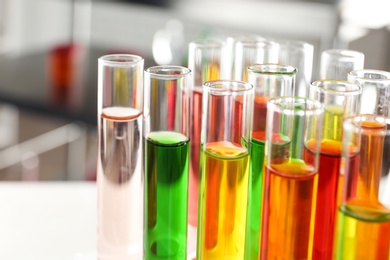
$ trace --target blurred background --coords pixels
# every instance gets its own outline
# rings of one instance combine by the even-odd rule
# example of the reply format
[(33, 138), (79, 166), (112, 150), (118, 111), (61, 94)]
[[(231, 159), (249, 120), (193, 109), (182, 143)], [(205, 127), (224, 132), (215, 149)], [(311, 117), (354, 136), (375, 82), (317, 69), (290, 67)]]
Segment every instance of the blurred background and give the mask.
[(145, 68), (158, 64), (187, 65), (188, 42), (203, 38), (219, 38), (241, 33), (252, 33), (275, 40), (302, 40), (314, 45), (313, 81), (317, 77), (320, 53), (325, 49), (342, 48), (357, 50), (365, 53), (365, 68), (390, 70), (389, 36), (390, 16), (386, 13), (390, 8), (389, 0), (320, 0), (304, 1), (282, 0), (229, 0), (136, 0), (132, 1), (98, 0), (0, 0), (0, 180), (22, 180), (26, 181), (47, 180), (95, 180), (97, 151), (96, 134), (97, 108), (97, 59), (103, 55), (113, 53), (129, 53), (141, 55), (145, 60)]

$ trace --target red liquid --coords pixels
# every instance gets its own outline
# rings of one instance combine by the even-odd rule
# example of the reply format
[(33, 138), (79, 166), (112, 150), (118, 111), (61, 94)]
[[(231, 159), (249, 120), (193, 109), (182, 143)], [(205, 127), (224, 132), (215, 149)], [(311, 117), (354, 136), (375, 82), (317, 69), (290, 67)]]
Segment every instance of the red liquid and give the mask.
[(51, 97), (53, 102), (57, 105), (69, 105), (73, 103), (75, 98), (73, 95), (75, 91), (75, 85), (77, 78), (77, 64), (80, 53), (79, 47), (73, 44), (66, 44), (57, 46), (51, 50), (50, 50), (48, 63), (49, 76), (51, 88)]
[(337, 193), (341, 156), (341, 142), (327, 139), (326, 139), (321, 142), (321, 149), (318, 173), (319, 177), (318, 186), (317, 202), (315, 224), (314, 238), (313, 259), (332, 259), (332, 255), (334, 235), (335, 224), (337, 208)]
[[(258, 132), (258, 133), (263, 132), (265, 133), (266, 125), (267, 105), (267, 100), (268, 102), (269, 98), (264, 96), (256, 96), (254, 100), (253, 121), (253, 125), (252, 130), (253, 128), (253, 133)], [(257, 136), (253, 135), (254, 138), (261, 141), (265, 141), (265, 135), (264, 133), (264, 136)]]

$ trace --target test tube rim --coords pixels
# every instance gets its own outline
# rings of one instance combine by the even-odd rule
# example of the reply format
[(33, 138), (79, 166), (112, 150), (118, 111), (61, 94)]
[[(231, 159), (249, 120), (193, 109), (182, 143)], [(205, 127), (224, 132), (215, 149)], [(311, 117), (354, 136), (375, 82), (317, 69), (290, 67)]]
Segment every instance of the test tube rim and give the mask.
[(347, 49), (327, 49), (329, 50), (324, 50), (321, 55), (323, 58), (326, 54), (327, 55), (330, 57), (337, 57), (341, 59), (342, 60), (349, 61), (353, 60), (357, 58), (360, 59), (364, 59), (365, 56), (364, 53), (359, 51)]
[[(234, 80), (228, 80), (218, 79), (220, 80), (215, 80), (207, 81), (203, 84), (203, 88), (211, 93), (215, 95), (230, 95), (233, 93), (239, 94), (242, 93), (243, 95), (249, 91), (253, 91), (253, 85), (249, 83), (244, 81)], [(216, 87), (221, 85), (226, 85), (233, 86), (231, 85), (244, 86), (240, 88), (232, 88)]]
[(141, 56), (132, 54), (107, 54), (109, 55), (104, 55), (102, 56), (98, 59), (101, 64), (105, 66), (120, 67), (126, 67), (133, 66), (139, 64), (139, 62), (143, 62), (144, 60)]
[[(361, 95), (362, 91), (362, 87), (358, 85), (348, 81), (342, 80), (332, 80), (327, 79), (323, 80), (317, 80), (313, 81), (310, 85), (310, 88), (314, 88), (317, 92), (322, 93), (333, 94), (341, 96), (350, 96)], [(320, 87), (326, 84), (327, 86), (328, 84), (333, 86), (333, 84), (334, 84), (338, 86), (346, 86), (350, 87), (349, 89), (339, 90), (335, 88), (327, 89)]]
[[(285, 96), (283, 97), (275, 97), (268, 100), (267, 104), (267, 108), (272, 110), (273, 111), (283, 114), (297, 116), (309, 116), (322, 115), (324, 110), (324, 105), (319, 101), (314, 99), (302, 97), (294, 96)], [(280, 101), (287, 102), (291, 102), (292, 101), (294, 100), (294, 104), (308, 104), (312, 105), (308, 108), (303, 109), (299, 109), (287, 107), (282, 107)], [(300, 101), (299, 103), (295, 101)]]
[[(254, 64), (247, 67), (248, 73), (254, 73), (272, 75), (276, 75), (274, 74), (281, 75), (289, 75), (291, 76), (296, 75), (297, 71), (298, 71), (296, 67), (290, 65), (284, 64), (270, 63), (267, 63), (263, 64)], [(285, 71), (273, 70), (269, 70), (266, 68), (285, 68)]]
[[(348, 73), (348, 77), (353, 78), (360, 80), (368, 80), (374, 82), (382, 82), (389, 81), (390, 83), (390, 72), (382, 70), (368, 69), (358, 69), (360, 70), (355, 70), (351, 71)], [(367, 75), (365, 74), (376, 75), (380, 75), (385, 76), (382, 78), (370, 78), (363, 75)]]
[[(162, 65), (160, 66), (153, 66), (146, 69), (145, 72), (146, 73), (152, 78), (171, 79), (177, 79), (185, 77), (190, 76), (192, 73), (191, 69), (188, 68), (183, 66), (175, 65)], [(159, 73), (157, 72), (161, 72), (162, 71), (180, 72), (177, 74), (165, 74)]]

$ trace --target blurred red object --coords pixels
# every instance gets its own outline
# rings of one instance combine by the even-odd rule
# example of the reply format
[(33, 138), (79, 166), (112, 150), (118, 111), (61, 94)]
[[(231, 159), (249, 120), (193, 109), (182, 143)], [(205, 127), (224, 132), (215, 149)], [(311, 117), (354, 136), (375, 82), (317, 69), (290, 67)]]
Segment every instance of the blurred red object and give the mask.
[(81, 68), (80, 63), (82, 59), (82, 47), (73, 43), (69, 43), (67, 44), (57, 45), (49, 51), (48, 58), (48, 72), (50, 88), (50, 101), (56, 105), (63, 106), (74, 105), (77, 100), (78, 89), (78, 84), (81, 74), (80, 70)]

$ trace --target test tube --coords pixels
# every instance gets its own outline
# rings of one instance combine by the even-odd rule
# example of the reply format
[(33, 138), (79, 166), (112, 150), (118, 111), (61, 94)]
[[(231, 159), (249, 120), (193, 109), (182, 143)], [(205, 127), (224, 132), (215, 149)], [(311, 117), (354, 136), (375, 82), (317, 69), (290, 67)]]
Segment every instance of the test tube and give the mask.
[[(372, 114), (390, 117), (390, 72), (386, 71), (379, 70), (365, 69), (358, 70), (352, 71), (348, 74), (348, 81), (356, 84), (362, 88), (361, 104), (360, 109), (360, 114)], [(383, 172), (388, 172), (390, 168), (390, 136), (386, 136), (385, 141), (386, 143), (384, 151), (385, 156), (384, 157), (385, 162), (383, 164)]]
[[(322, 130), (323, 110), (321, 102), (315, 100), (297, 97), (276, 97), (268, 101), (267, 108), (267, 119), (264, 167), (265, 181), (264, 186), (261, 249), (261, 259), (312, 259), (312, 249), (318, 177), (318, 159)], [(295, 146), (302, 147), (303, 152), (294, 154)], [(297, 135), (297, 132), (304, 135)], [(301, 126), (297, 126), (298, 121)]]
[(199, 176), (201, 137), (200, 139), (202, 123), (202, 107), (203, 85), (206, 81), (215, 80), (219, 79), (223, 77), (224, 65), (225, 44), (223, 41), (215, 40), (197, 40), (189, 43), (189, 48), (188, 67), (192, 72), (193, 76), (192, 89), (190, 93), (190, 129), (189, 133), (191, 142), (190, 147), (190, 156), (189, 190), (188, 215), (189, 231), (192, 243), (188, 245), (196, 251), (196, 230), (198, 219), (198, 198)]
[(229, 80), (208, 81), (204, 85), (202, 128), (201, 168), (199, 196), (199, 221), (196, 259), (244, 259), (245, 236), (249, 182), (249, 166), (250, 154), (249, 147), (253, 105), (253, 87), (249, 83)]
[(248, 67), (248, 83), (252, 84), (254, 88), (254, 102), (253, 115), (252, 132), (250, 148), (251, 157), (250, 158), (250, 184), (248, 210), (248, 214), (245, 250), (245, 259), (258, 259), (260, 245), (262, 201), (264, 177), (263, 173), (264, 151), (266, 127), (267, 101), (271, 98), (278, 96), (293, 96), (295, 84), (296, 68), (288, 65), (274, 64), (256, 64)]
[(303, 41), (293, 40), (284, 40), (279, 42), (279, 48), (278, 59), (280, 64), (284, 64), (292, 66), (297, 69), (295, 84), (294, 96), (304, 97), (308, 97), (309, 91), (309, 87), (312, 80), (313, 61), (314, 49), (313, 45)]
[(312, 82), (310, 89), (310, 98), (320, 101), (324, 106), (324, 118), (323, 129), (318, 129), (323, 131), (323, 137), (321, 141), (318, 175), (318, 190), (314, 234), (313, 255), (312, 260), (321, 260), (332, 259), (333, 253), (334, 234), (337, 208), (341, 201), (337, 194), (341, 189), (343, 182), (343, 176), (339, 172), (341, 161), (342, 139), (342, 123), (345, 117), (359, 114), (360, 104), (360, 99), (362, 91), (361, 87), (347, 81), (333, 80), (320, 80)]
[(145, 221), (144, 244), (145, 259), (154, 260), (162, 259), (179, 260), (185, 260), (187, 252), (187, 221), (189, 152), (188, 118), (189, 90), (191, 71), (187, 68), (179, 66), (156, 66), (146, 69), (144, 76), (145, 87), (144, 114), (144, 140), (145, 154), (144, 158), (145, 180)]
[(121, 55), (112, 54), (98, 58), (98, 149), (97, 172), (97, 190), (98, 194), (97, 209), (97, 259), (143, 259), (142, 239), (143, 235), (143, 180), (142, 159), (143, 155), (142, 140), (143, 71), (144, 59), (135, 55)]
[(227, 48), (226, 55), (228, 58), (226, 62), (227, 64), (227, 71), (228, 75), (227, 75), (226, 79), (230, 79), (234, 80), (235, 78), (235, 74), (234, 70), (236, 66), (235, 65), (235, 54), (236, 46), (237, 42), (244, 41), (260, 41), (265, 40), (264, 38), (256, 34), (246, 33), (242, 33), (240, 34), (232, 35), (228, 37), (227, 36), (226, 43)]
[(355, 70), (359, 70), (364, 68), (364, 61), (365, 55), (361, 52), (353, 50), (343, 49), (329, 49), (325, 50), (321, 53), (320, 64), (320, 79), (337, 80), (347, 80), (349, 72)]
[(386, 116), (390, 116), (390, 72), (386, 71), (366, 69), (362, 69), (360, 70), (355, 70), (348, 73), (348, 81), (358, 85), (362, 88), (361, 107), (360, 114), (373, 114)]
[(390, 119), (382, 116), (365, 114), (348, 118), (343, 122), (343, 163), (339, 169), (345, 174), (345, 180), (342, 195), (342, 203), (338, 209), (336, 235), (335, 252), (334, 259), (338, 260), (363, 259), (390, 259), (390, 190), (389, 171), (384, 172), (383, 164), (386, 163), (384, 151), (387, 146), (385, 142), (386, 138), (390, 136)]
[(234, 80), (238, 80), (247, 81), (248, 77), (247, 70), (248, 66), (255, 64), (276, 63), (278, 62), (278, 56), (279, 44), (273, 41), (264, 39), (262, 40), (242, 40), (238, 41), (235, 45), (234, 73)]

